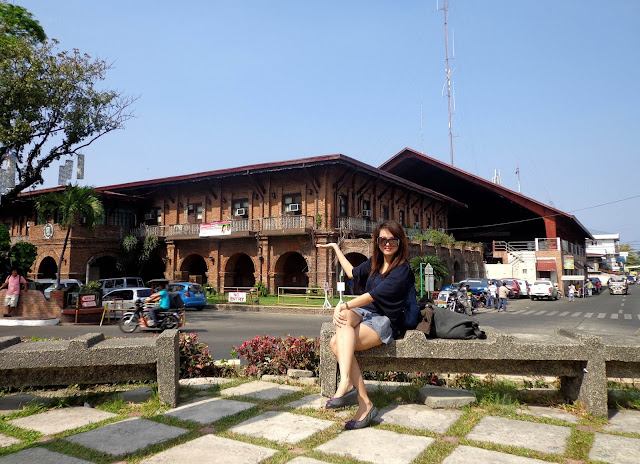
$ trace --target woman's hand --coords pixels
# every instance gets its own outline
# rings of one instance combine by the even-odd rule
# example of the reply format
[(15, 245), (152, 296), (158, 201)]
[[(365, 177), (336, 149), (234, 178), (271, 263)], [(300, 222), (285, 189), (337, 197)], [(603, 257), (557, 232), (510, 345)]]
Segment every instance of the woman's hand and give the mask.
[(335, 307), (333, 317), (333, 323), (336, 328), (339, 328), (347, 324), (347, 319), (345, 315), (344, 315), (342, 311), (344, 310), (343, 306), (345, 306), (341, 303), (340, 303)]
[(334, 248), (338, 245), (336, 243), (332, 242), (331, 243), (321, 244), (320, 243), (316, 244), (316, 247), (319, 248)]

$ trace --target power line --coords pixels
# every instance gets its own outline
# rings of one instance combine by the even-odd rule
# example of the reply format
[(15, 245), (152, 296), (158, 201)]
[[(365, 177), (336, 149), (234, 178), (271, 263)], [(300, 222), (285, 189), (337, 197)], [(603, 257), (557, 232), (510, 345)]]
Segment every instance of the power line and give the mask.
[[(555, 213), (550, 215), (526, 219), (490, 224), (475, 226), (470, 226), (453, 228), (449, 228), (448, 231), (474, 229), (492, 227), (496, 227), (501, 226), (521, 223), (559, 216), (565, 213)], [(609, 202), (591, 206), (569, 211), (569, 213), (573, 213), (590, 209), (592, 209), (633, 199), (640, 198), (640, 195), (635, 195), (633, 196)]]

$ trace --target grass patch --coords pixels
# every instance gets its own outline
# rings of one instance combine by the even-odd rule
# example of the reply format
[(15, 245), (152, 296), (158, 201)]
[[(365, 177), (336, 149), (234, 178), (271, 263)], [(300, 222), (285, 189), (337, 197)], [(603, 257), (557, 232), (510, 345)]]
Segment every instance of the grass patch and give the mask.
[(594, 440), (595, 434), (592, 432), (582, 431), (575, 429), (573, 430), (567, 444), (567, 448), (565, 454), (567, 457), (578, 460), (588, 460), (588, 456)]

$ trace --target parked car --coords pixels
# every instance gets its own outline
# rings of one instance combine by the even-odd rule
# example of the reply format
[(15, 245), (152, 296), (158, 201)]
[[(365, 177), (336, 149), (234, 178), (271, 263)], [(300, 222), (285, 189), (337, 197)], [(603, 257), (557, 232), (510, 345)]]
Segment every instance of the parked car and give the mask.
[[(506, 281), (516, 281), (518, 285), (518, 289), (519, 293), (517, 297), (521, 298), (525, 298), (529, 297), (529, 285), (527, 281), (520, 279), (510, 277), (506, 277), (501, 280)], [(514, 288), (512, 284), (506, 285), (510, 288)], [(515, 295), (515, 290), (514, 293)]]
[(627, 283), (630, 285), (634, 285), (636, 282), (635, 276), (630, 274), (628, 275), (626, 275)]
[(175, 282), (169, 284), (167, 289), (170, 294), (179, 294), (184, 303), (185, 307), (192, 307), (198, 310), (202, 310), (206, 304), (206, 297), (204, 289), (202, 285), (196, 283), (184, 282)]
[(463, 286), (469, 285), (469, 290), (475, 295), (487, 294), (488, 290), (489, 282), (493, 279), (472, 278), (461, 280), (460, 284)]
[(610, 277), (608, 283), (609, 291), (611, 295), (616, 294), (624, 294), (624, 295), (628, 294), (628, 282), (625, 276), (614, 275)]
[(515, 279), (508, 278), (504, 278), (500, 280), (504, 286), (505, 284), (510, 291), (510, 298), (520, 298), (520, 287), (518, 281)]
[[(55, 290), (56, 286), (56, 279), (36, 279), (36, 288), (42, 290), (46, 298), (50, 298), (50, 294), (52, 290)], [(76, 279), (60, 279), (60, 286), (64, 289), (79, 290), (83, 283)]]
[[(135, 307), (135, 301), (139, 299), (147, 299), (151, 294), (151, 289), (146, 287), (133, 287), (129, 288), (112, 290), (104, 293), (102, 299), (102, 304), (103, 308), (108, 302), (111, 308), (121, 309), (130, 309)], [(114, 304), (114, 300), (119, 302), (115, 303)]]
[(549, 300), (558, 300), (558, 291), (554, 284), (549, 280), (536, 280), (530, 288), (529, 293), (531, 300), (538, 300), (542, 298), (545, 298)]
[(131, 287), (141, 288), (145, 287), (145, 285), (142, 278), (138, 277), (119, 277), (115, 278), (98, 279), (99, 287), (104, 291), (109, 291), (114, 289), (125, 288), (133, 288)]

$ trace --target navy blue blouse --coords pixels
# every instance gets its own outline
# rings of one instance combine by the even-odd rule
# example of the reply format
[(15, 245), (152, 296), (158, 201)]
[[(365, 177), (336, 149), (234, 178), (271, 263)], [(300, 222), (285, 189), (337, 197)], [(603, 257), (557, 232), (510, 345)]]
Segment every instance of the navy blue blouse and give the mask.
[(365, 292), (370, 294), (375, 301), (363, 307), (375, 313), (386, 316), (390, 319), (393, 331), (393, 338), (397, 339), (403, 336), (405, 331), (405, 302), (410, 286), (414, 284), (414, 276), (407, 261), (385, 275), (378, 273), (370, 276), (371, 266), (371, 259), (352, 269), (354, 280)]

